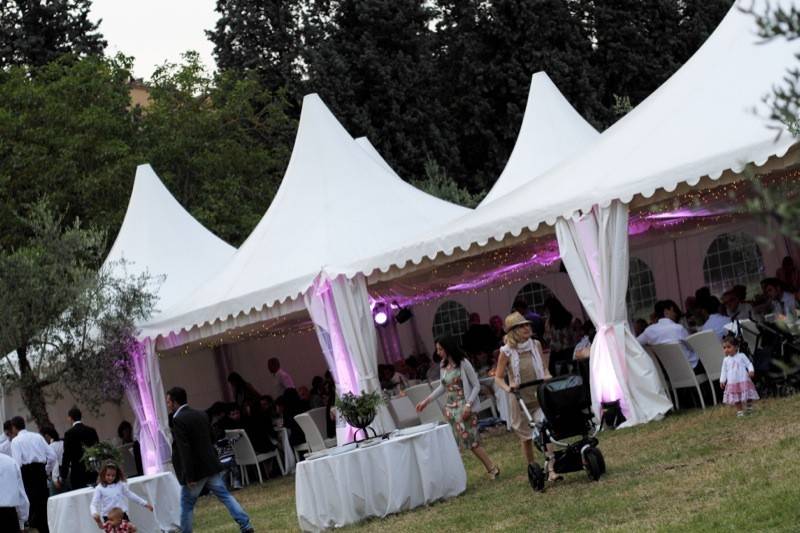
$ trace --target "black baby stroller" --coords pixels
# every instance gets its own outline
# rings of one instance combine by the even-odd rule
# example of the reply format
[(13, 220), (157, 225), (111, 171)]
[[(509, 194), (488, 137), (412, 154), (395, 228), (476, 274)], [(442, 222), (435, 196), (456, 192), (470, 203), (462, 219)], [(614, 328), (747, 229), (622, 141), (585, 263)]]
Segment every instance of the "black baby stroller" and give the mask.
[[(528, 470), (529, 481), (534, 491), (543, 491), (550, 461), (554, 461), (553, 469), (556, 474), (560, 474), (585, 470), (591, 480), (597, 481), (606, 470), (604, 458), (601, 452), (597, 447), (598, 443), (596, 436), (599, 430), (590, 409), (590, 402), (581, 375), (568, 375), (544, 382), (538, 381), (522, 384), (521, 387), (538, 386), (537, 394), (545, 420), (541, 422), (535, 422), (523, 399), (518, 395), (520, 405), (533, 431), (534, 444), (547, 458), (543, 467), (536, 463), (529, 465)], [(554, 450), (552, 459), (546, 449), (547, 443), (552, 443)], [(580, 438), (571, 442), (565, 441), (574, 437)]]

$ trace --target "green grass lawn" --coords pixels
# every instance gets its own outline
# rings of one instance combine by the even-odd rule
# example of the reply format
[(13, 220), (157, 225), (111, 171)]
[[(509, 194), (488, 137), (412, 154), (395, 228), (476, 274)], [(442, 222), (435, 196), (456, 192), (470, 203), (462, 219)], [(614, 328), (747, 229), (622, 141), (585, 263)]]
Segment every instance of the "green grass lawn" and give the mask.
[[(791, 398), (757, 401), (754, 415), (737, 419), (732, 409), (721, 407), (670, 416), (664, 420), (636, 428), (600, 434), (600, 446), (607, 461), (608, 473), (598, 482), (590, 482), (583, 471), (567, 475), (565, 480), (549, 487), (544, 494), (531, 492), (528, 482), (516, 435), (497, 430), (484, 437), (484, 446), (503, 471), (499, 480), (489, 481), (473, 455), (463, 456), (468, 476), (467, 491), (456, 498), (381, 519), (373, 519), (348, 527), (344, 531), (440, 532), (445, 531), (595, 531), (800, 531), (800, 395)], [(293, 477), (269, 480), (262, 486), (252, 486), (234, 493), (252, 517), (256, 531), (297, 531)], [(219, 502), (206, 496), (199, 501), (195, 515), (196, 532), (234, 532), (238, 529)]]

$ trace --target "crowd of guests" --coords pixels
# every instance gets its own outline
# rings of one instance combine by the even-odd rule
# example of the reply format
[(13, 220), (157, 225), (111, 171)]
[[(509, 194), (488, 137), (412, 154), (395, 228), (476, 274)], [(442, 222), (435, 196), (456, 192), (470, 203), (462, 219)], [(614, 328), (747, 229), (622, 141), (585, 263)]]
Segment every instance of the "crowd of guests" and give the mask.
[[(73, 407), (67, 413), (68, 428), (62, 439), (53, 426), (43, 426), (38, 433), (27, 430), (24, 417), (16, 416), (4, 422), (3, 433), (0, 437), (0, 516), (0, 531), (19, 531), (25, 524), (42, 532), (48, 532), (47, 515), (47, 500), (52, 495), (95, 485), (98, 481), (98, 473), (87, 469), (83, 461), (84, 450), (98, 443), (100, 439), (95, 429), (83, 423), (83, 417), (80, 409)], [(135, 456), (135, 468), (128, 475), (138, 475), (142, 474), (141, 457), (137, 442), (133, 440), (133, 426), (124, 420), (118, 428), (119, 445), (129, 444)]]

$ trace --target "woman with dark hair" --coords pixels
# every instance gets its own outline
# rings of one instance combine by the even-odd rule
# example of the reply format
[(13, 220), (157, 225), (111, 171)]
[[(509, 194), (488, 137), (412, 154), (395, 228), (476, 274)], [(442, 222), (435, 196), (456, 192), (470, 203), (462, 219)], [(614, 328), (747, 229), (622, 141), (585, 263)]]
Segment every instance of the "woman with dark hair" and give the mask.
[(440, 374), (441, 383), (430, 395), (416, 406), (418, 412), (423, 411), (433, 400), (446, 393), (444, 413), (454, 432), (457, 441), (462, 449), (468, 448), (483, 464), (490, 478), (495, 479), (500, 473), (499, 468), (493, 463), (480, 443), (478, 431), (477, 413), (472, 411), (472, 407), (478, 400), (480, 384), (474, 369), (459, 346), (454, 336), (444, 336), (435, 341), (436, 352), (442, 359)]
[(576, 340), (572, 326), (573, 316), (561, 303), (556, 297), (550, 296), (545, 300), (544, 305), (548, 312), (545, 328), (545, 338), (549, 344), (550, 353), (548, 369), (553, 376), (560, 374), (563, 366), (567, 366), (571, 363)]
[(239, 373), (235, 372), (231, 372), (227, 379), (233, 390), (235, 403), (241, 408), (245, 401), (249, 401), (253, 405), (258, 403), (260, 399), (260, 394), (251, 383), (245, 381)]

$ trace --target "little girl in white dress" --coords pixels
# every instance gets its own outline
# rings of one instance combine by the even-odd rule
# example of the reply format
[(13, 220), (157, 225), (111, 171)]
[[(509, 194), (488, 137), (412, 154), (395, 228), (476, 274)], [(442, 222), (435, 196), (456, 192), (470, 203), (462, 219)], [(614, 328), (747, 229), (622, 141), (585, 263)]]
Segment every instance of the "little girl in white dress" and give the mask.
[(723, 361), (720, 377), (720, 386), (724, 390), (723, 403), (736, 406), (738, 417), (745, 416), (742, 406), (746, 404), (746, 413), (749, 414), (752, 410), (752, 401), (760, 399), (751, 378), (754, 376), (754, 368), (747, 356), (739, 351), (739, 342), (734, 336), (727, 336), (722, 343), (723, 350), (726, 356)]

